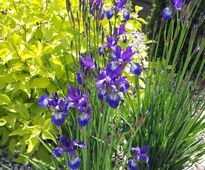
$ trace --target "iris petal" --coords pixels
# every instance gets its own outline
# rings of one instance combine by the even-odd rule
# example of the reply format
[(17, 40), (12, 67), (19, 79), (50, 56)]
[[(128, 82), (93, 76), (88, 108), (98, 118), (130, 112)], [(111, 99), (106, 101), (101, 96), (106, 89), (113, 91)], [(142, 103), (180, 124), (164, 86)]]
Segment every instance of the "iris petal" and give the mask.
[(130, 170), (138, 170), (138, 166), (136, 161), (131, 159), (129, 160), (128, 161), (128, 166)]
[(139, 76), (141, 74), (142, 70), (141, 66), (137, 63), (133, 62), (131, 63), (130, 72), (136, 75), (137, 76)]
[(113, 108), (117, 108), (119, 104), (121, 98), (120, 97), (118, 93), (112, 93), (107, 95), (106, 96), (106, 102)]
[(89, 123), (90, 119), (90, 115), (91, 114), (83, 113), (79, 115), (78, 118), (78, 122), (80, 126), (85, 126)]
[(60, 126), (64, 123), (66, 116), (64, 113), (60, 112), (58, 112), (54, 113), (51, 117), (52, 123), (57, 126)]
[(39, 98), (38, 103), (38, 105), (42, 108), (43, 108), (47, 107), (48, 103), (48, 98), (49, 100), (48, 95), (43, 95)]
[(168, 7), (167, 7), (165, 8), (164, 9), (162, 13), (163, 17), (163, 18), (166, 22), (167, 21), (171, 19), (173, 12), (172, 8)]
[(75, 170), (79, 168), (81, 162), (80, 158), (77, 157), (72, 159), (68, 162), (68, 166), (73, 170)]

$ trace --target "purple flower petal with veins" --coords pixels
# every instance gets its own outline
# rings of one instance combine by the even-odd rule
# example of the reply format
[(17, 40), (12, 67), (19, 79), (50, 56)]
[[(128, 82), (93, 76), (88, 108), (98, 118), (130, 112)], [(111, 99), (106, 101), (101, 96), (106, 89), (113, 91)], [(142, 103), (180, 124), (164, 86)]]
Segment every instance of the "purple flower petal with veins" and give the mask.
[(132, 57), (134, 53), (133, 54), (132, 47), (130, 46), (128, 46), (126, 50), (123, 52), (121, 57), (123, 61), (123, 62), (127, 62), (131, 60), (131, 56)]
[(119, 90), (120, 91), (124, 93), (127, 93), (130, 86), (129, 82), (126, 80), (121, 84), (120, 83)]
[(55, 113), (51, 116), (52, 123), (57, 126), (62, 126), (65, 120), (66, 116), (67, 115), (62, 112), (57, 112)]
[(132, 159), (128, 160), (128, 166), (130, 170), (138, 170), (138, 165), (136, 161)]
[(38, 105), (42, 108), (44, 108), (48, 106), (48, 102), (49, 98), (48, 95), (42, 95), (38, 100)]
[(133, 62), (131, 62), (130, 71), (132, 73), (136, 75), (137, 76), (139, 76), (141, 74), (142, 70), (141, 66), (137, 63)]
[(110, 94), (107, 94), (106, 97), (106, 102), (111, 106), (109, 107), (116, 108), (117, 108), (119, 104), (121, 98), (120, 97), (118, 93), (114, 93), (114, 92)]
[(76, 157), (77, 158), (73, 158), (68, 162), (68, 166), (73, 170), (77, 170), (79, 167), (81, 162), (80, 158)]
[(53, 149), (53, 156), (56, 157), (60, 157), (62, 155), (63, 151), (64, 151), (62, 147), (57, 147)]
[(124, 20), (127, 21), (130, 19), (130, 14), (128, 10), (126, 8), (123, 13)]
[(86, 126), (90, 121), (90, 114), (88, 113), (83, 113), (79, 115), (78, 118), (78, 122), (80, 126)]
[(113, 16), (114, 14), (114, 11), (111, 7), (111, 9), (106, 11), (106, 16), (109, 21)]
[(173, 9), (169, 7), (165, 7), (167, 8), (164, 8), (163, 13), (162, 11), (163, 19), (166, 21), (170, 20), (173, 14)]
[(90, 57), (87, 53), (85, 58), (84, 59), (82, 55), (80, 55), (80, 60), (81, 64), (85, 71), (86, 70), (90, 70), (95, 68), (94, 62), (93, 61), (91, 57)]
[(126, 33), (125, 32), (125, 24), (121, 24), (119, 28), (119, 35)]
[(83, 84), (82, 75), (81, 73), (78, 73), (76, 79), (78, 84), (81, 85)]
[(117, 3), (116, 7), (119, 9), (121, 9), (125, 7), (127, 1), (125, 0), (119, 0)]
[(173, 6), (176, 10), (181, 11), (183, 6), (183, 0), (173, 0)]
[(115, 79), (122, 74), (122, 69), (117, 61), (111, 61), (111, 62), (107, 64), (106, 68), (106, 72), (107, 76), (108, 76), (112, 79)]

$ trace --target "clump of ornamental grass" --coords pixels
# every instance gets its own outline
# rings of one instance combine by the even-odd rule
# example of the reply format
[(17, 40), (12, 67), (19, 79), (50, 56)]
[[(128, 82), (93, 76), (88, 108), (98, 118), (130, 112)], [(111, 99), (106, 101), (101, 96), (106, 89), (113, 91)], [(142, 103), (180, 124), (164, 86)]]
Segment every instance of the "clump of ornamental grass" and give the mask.
[[(156, 41), (153, 43), (151, 56), (148, 68), (143, 72), (144, 78), (137, 77), (135, 84), (136, 88), (135, 95), (131, 97), (127, 96), (125, 107), (120, 109), (124, 117), (125, 131), (132, 131), (134, 128), (139, 127), (135, 134), (130, 137), (133, 138), (132, 145), (137, 145), (142, 146), (147, 145), (150, 147), (149, 154), (150, 169), (171, 170), (182, 169), (190, 166), (200, 160), (205, 153), (205, 141), (200, 137), (200, 133), (205, 129), (204, 113), (205, 107), (205, 100), (202, 95), (204, 91), (203, 87), (196, 93), (201, 78), (203, 81), (205, 71), (204, 67), (205, 61), (205, 34), (201, 37), (196, 37), (199, 26), (204, 22), (205, 17), (202, 15), (195, 26), (191, 27), (193, 18), (200, 4), (200, 0), (190, 2), (189, 4), (185, 5), (179, 0), (173, 2), (171, 7), (167, 7), (162, 11), (163, 18), (159, 27), (158, 32), (153, 33)], [(157, 52), (160, 42), (161, 33), (163, 36), (163, 56), (157, 56)], [(190, 39), (188, 49), (186, 56), (181, 55), (187, 37)], [(204, 56), (199, 68), (197, 74), (192, 74), (195, 68), (201, 55)], [(179, 64), (181, 58), (185, 58), (185, 64)], [(191, 60), (194, 61), (191, 66), (191, 69), (187, 69)], [(176, 65), (182, 65), (177, 72)], [(127, 141), (131, 140), (129, 135), (126, 136)], [(194, 46), (194, 41), (198, 41), (198, 45)], [(133, 122), (133, 114), (137, 118)], [(143, 94), (143, 98), (138, 97)], [(191, 30), (191, 34), (187, 33)], [(173, 56), (174, 60), (170, 60)], [(141, 83), (143, 85), (140, 90)], [(177, 18), (173, 17), (175, 14)]]

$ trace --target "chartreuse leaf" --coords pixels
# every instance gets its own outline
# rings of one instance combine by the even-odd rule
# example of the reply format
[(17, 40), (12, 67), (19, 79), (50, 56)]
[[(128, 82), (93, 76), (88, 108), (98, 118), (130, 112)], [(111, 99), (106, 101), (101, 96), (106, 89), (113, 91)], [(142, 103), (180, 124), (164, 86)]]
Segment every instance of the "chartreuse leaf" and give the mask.
[(0, 126), (3, 126), (7, 123), (5, 119), (1, 118), (0, 121)]
[(47, 130), (43, 130), (42, 133), (42, 139), (45, 140), (50, 139), (54, 141), (55, 143), (56, 140), (54, 136)]
[(34, 78), (31, 82), (30, 87), (33, 88), (45, 88), (49, 85), (50, 81), (49, 78), (44, 77), (40, 77), (38, 78)]
[(0, 105), (6, 105), (10, 103), (11, 101), (9, 97), (5, 94), (0, 94)]
[(28, 139), (28, 144), (27, 153), (30, 153), (38, 146), (39, 142), (38, 138), (35, 136)]

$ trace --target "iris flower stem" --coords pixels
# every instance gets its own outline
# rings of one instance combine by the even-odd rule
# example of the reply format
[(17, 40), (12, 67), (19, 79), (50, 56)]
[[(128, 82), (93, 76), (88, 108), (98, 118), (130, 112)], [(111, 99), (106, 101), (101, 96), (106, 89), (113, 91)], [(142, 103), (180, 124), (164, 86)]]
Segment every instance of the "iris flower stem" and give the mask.
[[(83, 151), (83, 170), (87, 170), (87, 166), (88, 162), (87, 161), (87, 157), (88, 147), (86, 147)], [(87, 131), (86, 127), (83, 127), (82, 130), (83, 141), (86, 143), (87, 143)]]

